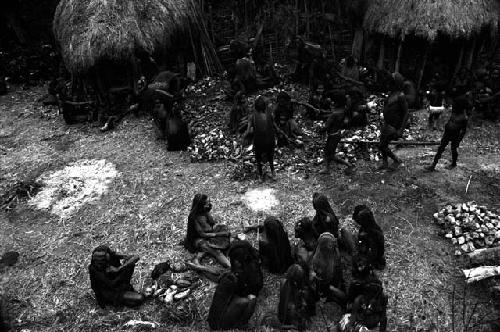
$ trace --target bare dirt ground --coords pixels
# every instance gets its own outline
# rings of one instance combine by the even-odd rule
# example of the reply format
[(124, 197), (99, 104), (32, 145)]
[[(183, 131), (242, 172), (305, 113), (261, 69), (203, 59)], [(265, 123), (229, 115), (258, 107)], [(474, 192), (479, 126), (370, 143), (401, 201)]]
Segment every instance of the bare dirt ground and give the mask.
[[(373, 162), (359, 161), (355, 175), (345, 176), (339, 166), (330, 176), (318, 175), (319, 166), (312, 166), (308, 176), (303, 173), (278, 173), (278, 182), (262, 184), (255, 180), (231, 181), (232, 163), (190, 163), (187, 153), (167, 153), (163, 142), (156, 140), (151, 119), (145, 118), (128, 118), (114, 131), (103, 134), (91, 125), (67, 126), (54, 110), (43, 109), (35, 103), (45, 89), (17, 90), (0, 98), (0, 195), (21, 181), (31, 181), (45, 171), (56, 171), (77, 160), (104, 160), (115, 165), (120, 174), (110, 184), (106, 193), (98, 199), (90, 202), (66, 219), (35, 208), (22, 199), (11, 210), (0, 212), (0, 252), (15, 250), (21, 253), (20, 262), (2, 272), (0, 286), (9, 319), (16, 330), (45, 331), (119, 331), (130, 318), (158, 322), (163, 330), (203, 330), (208, 328), (206, 317), (215, 284), (204, 279), (192, 298), (188, 314), (180, 317), (176, 307), (150, 301), (138, 309), (101, 310), (97, 305), (90, 287), (87, 268), (92, 248), (105, 243), (118, 251), (141, 255), (132, 283), (139, 290), (150, 284), (149, 275), (154, 264), (168, 259), (180, 261), (191, 257), (181, 246), (192, 198), (198, 192), (206, 193), (212, 198), (215, 218), (229, 225), (232, 231), (239, 233), (244, 225), (264, 220), (262, 215), (252, 213), (243, 203), (243, 196), (249, 189), (267, 187), (275, 189), (281, 205), (279, 215), (292, 237), (294, 224), (301, 216), (313, 214), (312, 193), (318, 191), (327, 194), (344, 227), (354, 229), (351, 217), (354, 206), (361, 203), (369, 204), (385, 232), (388, 267), (380, 275), (389, 298), (388, 331), (425, 331), (433, 322), (443, 331), (465, 331), (462, 326), (469, 325), (468, 331), (489, 331), (478, 325), (499, 316), (483, 284), (465, 287), (461, 270), (465, 262), (454, 256), (452, 245), (438, 234), (439, 229), (432, 221), (432, 214), (444, 204), (473, 200), (500, 212), (500, 152), (500, 124), (473, 123), (460, 150), (459, 167), (449, 172), (442, 167), (449, 154), (447, 150), (436, 173), (424, 173), (421, 167), (430, 162), (436, 147), (403, 148), (396, 152), (404, 159), (405, 165), (393, 173), (377, 173)], [(263, 315), (277, 310), (279, 277), (266, 274), (264, 290), (259, 298), (258, 308), (249, 327), (256, 330)], [(329, 331), (340, 317), (337, 305), (321, 303), (311, 329)], [(471, 178), (467, 195), (464, 189)], [(256, 236), (249, 238), (256, 245)]]

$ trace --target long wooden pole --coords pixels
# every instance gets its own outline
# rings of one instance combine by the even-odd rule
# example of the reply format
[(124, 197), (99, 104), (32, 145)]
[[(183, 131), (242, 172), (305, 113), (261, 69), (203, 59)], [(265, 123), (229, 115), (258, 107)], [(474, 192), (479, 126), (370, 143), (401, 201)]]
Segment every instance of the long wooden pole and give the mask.
[(215, 43), (215, 31), (214, 27), (213, 12), (212, 5), (210, 2), (209, 7), (209, 17), (210, 21), (211, 35), (212, 43), (216, 44)]
[(299, 1), (297, 0), (295, 0), (295, 34), (298, 35), (299, 31)]
[(381, 40), (380, 43), (379, 55), (377, 63), (377, 69), (382, 70), (384, 67), (385, 49), (385, 35), (383, 35)]
[(464, 40), (460, 49), (459, 55), (455, 68), (453, 75), (450, 82), (452, 84), (461, 67), (462, 67), (463, 60), (465, 49), (465, 40)]
[(307, 4), (307, 0), (304, 0), (304, 8), (306, 19), (306, 38), (309, 38), (310, 32), (310, 26), (309, 13), (309, 9)]
[(330, 40), (331, 44), (332, 58), (334, 63), (336, 63), (335, 48), (333, 36), (332, 35), (331, 26), (328, 22), (328, 27)]
[(404, 34), (402, 31), (402, 33), (398, 48), (397, 58), (395, 66), (395, 72), (399, 72), (400, 66), (400, 64), (402, 53), (404, 38)]
[(476, 36), (474, 36), (472, 42), (472, 43), (467, 62), (467, 69), (471, 69), (474, 57), (475, 50), (476, 46), (477, 39)]
[[(392, 141), (388, 144), (397, 145), (415, 145), (419, 146), (426, 145), (439, 145), (442, 143), (438, 141), (421, 141), (399, 140), (397, 141)], [(351, 141), (344, 139), (343, 139), (339, 142), (343, 143), (356, 144), (370, 144), (377, 145), (381, 143), (378, 141), (361, 140), (355, 141)]]

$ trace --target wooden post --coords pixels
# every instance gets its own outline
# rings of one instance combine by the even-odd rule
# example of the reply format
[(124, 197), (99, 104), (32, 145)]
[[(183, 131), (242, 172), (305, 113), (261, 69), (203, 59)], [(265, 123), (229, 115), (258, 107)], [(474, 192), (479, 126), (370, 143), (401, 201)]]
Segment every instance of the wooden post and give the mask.
[(131, 63), (132, 67), (132, 87), (135, 95), (136, 94), (138, 93), (138, 88), (137, 83), (139, 76), (137, 62), (135, 55), (132, 59)]
[(209, 14), (210, 24), (212, 44), (213, 42), (215, 45), (215, 35), (213, 19), (213, 14), (212, 5), (210, 2), (209, 7)]
[(364, 39), (364, 44), (363, 46), (361, 55), (362, 55), (360, 60), (361, 62), (361, 59), (365, 59), (367, 58), (367, 54), (370, 54), (370, 52), (373, 46), (374, 42), (373, 37), (369, 34), (368, 33)]
[(460, 49), (459, 56), (451, 79), (450, 84), (453, 84), (453, 82), (460, 69), (462, 66), (465, 49), (465, 44), (466, 44), (465, 40), (464, 40)]
[(109, 108), (109, 99), (107, 87), (104, 84), (101, 76), (104, 71), (102, 69), (100, 64), (96, 64), (95, 67), (95, 72), (96, 80), (98, 91), (98, 93), (101, 97), (101, 103), (98, 109), (98, 122), (100, 123), (104, 123), (105, 119), (104, 118), (105, 113), (104, 115), (105, 109)]
[(299, 1), (297, 0), (295, 0), (295, 35), (298, 35), (299, 31)]
[(497, 49), (499, 44), (498, 41), (499, 39), (495, 32), (494, 34), (495, 34), (492, 38), (490, 50), (491, 48), (491, 50), (490, 58), (494, 58), (497, 53)]
[(304, 10), (306, 18), (306, 38), (309, 38), (310, 32), (310, 26), (309, 13), (307, 4), (307, 0), (304, 0)]
[(425, 50), (421, 67), (418, 78), (416, 90), (417, 90), (417, 94), (420, 89), (421, 84), (422, 82), (423, 74), (424, 74), (427, 61), (428, 57), (429, 50), (430, 46), (428, 42), (426, 40), (426, 46)]
[(485, 48), (485, 44), (486, 44), (484, 39), (482, 37), (480, 40), (480, 46), (478, 47), (478, 51), (475, 53), (479, 56), (481, 56), (483, 53)]
[(238, 35), (238, 17), (237, 13), (234, 9), (234, 6), (232, 10), (232, 11), (234, 27), (234, 38), (236, 39)]
[(245, 31), (248, 31), (248, 23), (247, 6), (247, 0), (244, 0), (244, 17)]
[(270, 43), (269, 46), (269, 54), (271, 66), (273, 66), (274, 62), (273, 55), (272, 43)]
[(472, 43), (470, 51), (468, 55), (467, 64), (467, 69), (469, 69), (469, 71), (472, 67), (476, 45), (477, 39), (475, 35), (472, 40)]
[(352, 47), (352, 55), (358, 62), (360, 59), (363, 46), (363, 42), (364, 32), (362, 27), (359, 27), (355, 29), (355, 32)]
[[(191, 26), (192, 25), (188, 24), (188, 30), (190, 38), (190, 40), (193, 52), (195, 63), (198, 68), (200, 68), (200, 72), (202, 67), (198, 59), (197, 53), (197, 49), (195, 45), (194, 40), (192, 35)], [(208, 71), (205, 71), (205, 75), (207, 72)]]
[(377, 69), (382, 70), (384, 67), (385, 49), (385, 35), (383, 35), (381, 40), (380, 43), (379, 55), (377, 63)]
[(395, 67), (395, 72), (399, 72), (400, 66), (400, 64), (402, 53), (404, 38), (404, 33), (402, 33), (401, 38), (399, 43), (397, 57)]
[(334, 40), (333, 38), (330, 24), (328, 24), (329, 35), (331, 44), (331, 50), (332, 54), (333, 62), (336, 63), (335, 49), (334, 44)]

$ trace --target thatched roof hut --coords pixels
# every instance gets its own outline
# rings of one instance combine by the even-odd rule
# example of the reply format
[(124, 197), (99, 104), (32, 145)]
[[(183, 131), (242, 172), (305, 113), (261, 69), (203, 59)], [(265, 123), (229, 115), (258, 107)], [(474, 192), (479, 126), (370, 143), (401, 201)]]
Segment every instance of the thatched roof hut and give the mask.
[(492, 26), (495, 30), (498, 25), (500, 9), (500, 1), (496, 0), (372, 0), (365, 15), (364, 26), (366, 30), (394, 37), (404, 34), (414, 34), (432, 41), (436, 38), (439, 32), (454, 37), (469, 37), (487, 26)]
[(189, 16), (192, 11), (188, 10), (189, 0), (65, 0), (61, 0), (56, 10), (53, 23), (54, 35), (60, 46), (62, 56), (67, 68), (72, 72), (83, 72), (92, 67), (101, 59), (116, 61), (130, 61), (138, 49), (151, 54), (158, 47), (164, 47), (169, 45), (171, 38), (178, 30), (187, 27)]

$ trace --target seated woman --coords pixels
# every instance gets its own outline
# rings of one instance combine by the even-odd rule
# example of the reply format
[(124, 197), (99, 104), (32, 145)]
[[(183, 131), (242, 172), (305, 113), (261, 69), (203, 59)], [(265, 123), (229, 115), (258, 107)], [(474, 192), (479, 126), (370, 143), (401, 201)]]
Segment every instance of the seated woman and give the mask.
[[(130, 307), (138, 306), (143, 302), (145, 298), (143, 294), (136, 292), (130, 283), (134, 271), (135, 265), (139, 258), (138, 256), (132, 256), (120, 255), (114, 252), (107, 246), (102, 245), (94, 249), (92, 254), (91, 263), (88, 268), (90, 277), (91, 287), (95, 293), (96, 299), (99, 305), (104, 309), (106, 304), (115, 306), (124, 305)], [(120, 260), (124, 260), (123, 264), (120, 264)]]
[(239, 283), (243, 286), (239, 290), (243, 291), (242, 295), (252, 294), (257, 296), (263, 287), (263, 283), (262, 262), (258, 251), (246, 240), (234, 240), (231, 244), (228, 253), (231, 265), (231, 270), (238, 278)]
[(353, 220), (361, 226), (358, 235), (358, 246), (357, 244), (358, 253), (366, 256), (373, 265), (375, 269), (384, 269), (386, 264), (384, 253), (385, 252), (384, 245), (385, 244), (384, 235), (382, 230), (375, 220), (372, 211), (365, 205), (359, 205), (355, 207), (353, 215)]
[(226, 272), (220, 279), (215, 291), (209, 311), (208, 320), (209, 325), (212, 330), (224, 330), (244, 328), (255, 311), (256, 300), (256, 296), (252, 294), (245, 295), (241, 295), (240, 283), (237, 276), (232, 272)]
[(386, 331), (387, 319), (387, 315), (386, 310), (388, 301), (383, 289), (382, 283), (375, 274), (369, 260), (366, 256), (358, 256), (353, 261), (352, 280), (346, 295), (339, 290), (335, 290), (336, 295), (345, 300), (347, 307), (347, 312), (340, 321), (338, 328), (340, 332), (360, 331), (377, 328), (378, 326), (378, 331)]
[(281, 284), (278, 308), (278, 318), (281, 324), (282, 329), (295, 327), (302, 331), (310, 321), (311, 317), (315, 315), (317, 298), (315, 290), (311, 287), (309, 276), (309, 270), (306, 264), (294, 264), (286, 271), (286, 280)]
[(244, 328), (255, 311), (256, 297), (260, 291), (263, 285), (263, 278), (258, 251), (247, 241), (243, 241), (237, 240), (232, 242), (228, 253), (231, 264), (231, 271), (223, 274), (215, 291), (209, 311), (208, 317), (208, 321), (210, 328), (216, 330), (239, 329)]
[(337, 238), (339, 234), (339, 222), (326, 196), (322, 194), (318, 193), (313, 193), (313, 206), (316, 212), (316, 213), (313, 219), (313, 225), (316, 230), (317, 234), (321, 234), (325, 232), (329, 232)]
[(312, 260), (312, 269), (315, 275), (318, 291), (321, 297), (325, 297), (329, 300), (337, 300), (332, 291), (332, 287), (336, 289), (344, 290), (344, 283), (342, 267), (340, 255), (336, 238), (330, 233), (326, 232), (321, 234), (318, 240), (318, 244)]
[(258, 227), (260, 233), (259, 246), (259, 250), (263, 263), (271, 273), (277, 273), (279, 274), (284, 273), (293, 262), (291, 254), (291, 249), (288, 236), (283, 226), (282, 222), (273, 216), (268, 216), (265, 220), (263, 225), (250, 226), (245, 230), (257, 229)]
[(309, 266), (315, 250), (316, 250), (317, 242), (319, 235), (314, 227), (310, 218), (305, 217), (296, 222), (295, 229), (295, 238), (299, 239), (299, 241), (294, 247), (293, 254), (294, 260), (301, 264), (305, 264)]
[(229, 247), (230, 235), (226, 225), (216, 224), (210, 213), (212, 205), (206, 195), (196, 194), (193, 200), (190, 213), (188, 217), (187, 234), (184, 243), (185, 248), (192, 253), (197, 253), (193, 263), (200, 266), (200, 260), (205, 254), (209, 254), (219, 261), (220, 264), (225, 267), (231, 267), (228, 258), (221, 252)]

